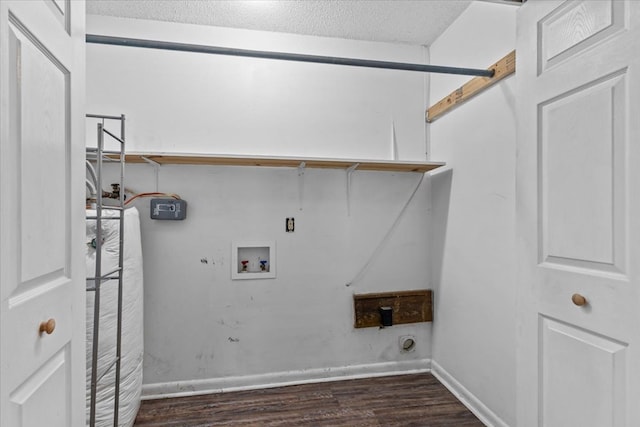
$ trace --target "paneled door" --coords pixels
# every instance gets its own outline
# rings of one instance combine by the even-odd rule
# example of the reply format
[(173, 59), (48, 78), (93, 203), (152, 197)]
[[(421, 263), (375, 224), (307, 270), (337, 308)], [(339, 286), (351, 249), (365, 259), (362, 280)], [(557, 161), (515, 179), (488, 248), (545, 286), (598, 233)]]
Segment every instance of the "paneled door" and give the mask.
[(84, 331), (85, 270), (82, 248), (84, 239), (84, 1), (65, 0), (15, 1), (1, 0), (0, 5), (0, 311), (0, 426), (5, 427), (64, 427), (85, 425), (85, 346)]
[(518, 108), (517, 173), (518, 279), (518, 426), (571, 427), (640, 427), (640, 2), (619, 0), (548, 1), (530, 0), (518, 12), (517, 68)]

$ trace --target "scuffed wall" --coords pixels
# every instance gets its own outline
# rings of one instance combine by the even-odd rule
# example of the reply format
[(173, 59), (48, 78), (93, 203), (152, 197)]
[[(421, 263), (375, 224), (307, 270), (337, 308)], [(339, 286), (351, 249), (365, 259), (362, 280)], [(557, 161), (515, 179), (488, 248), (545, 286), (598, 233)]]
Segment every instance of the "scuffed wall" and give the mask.
[[(178, 192), (188, 203), (188, 219), (180, 222), (154, 221), (148, 218), (148, 198), (134, 202), (141, 211), (145, 278), (145, 394), (150, 395), (269, 385), (285, 382), (425, 369), (429, 368), (431, 324), (426, 323), (354, 330), (352, 293), (429, 288), (429, 253), (430, 183), (425, 179), (395, 229), (372, 260), (371, 257), (421, 179), (421, 175), (357, 171), (353, 173), (349, 215), (347, 205), (345, 170), (306, 170), (302, 179), (296, 169), (208, 166), (154, 166), (127, 165), (126, 185), (136, 191)], [(393, 129), (400, 159), (425, 160), (425, 78), (422, 74), (246, 59), (88, 45), (88, 111), (95, 113), (127, 115), (127, 148), (131, 151), (249, 154), (381, 159), (391, 159)], [(89, 32), (251, 48), (414, 62), (422, 62), (427, 54), (422, 47), (346, 41), (118, 19), (89, 16)], [(234, 241), (276, 241), (277, 275), (275, 279), (231, 280), (231, 246)], [(418, 345), (413, 352), (400, 352), (399, 337), (415, 335)], [(295, 233), (285, 233), (286, 217), (295, 217)], [(370, 260), (369, 266), (359, 280), (346, 286)]]

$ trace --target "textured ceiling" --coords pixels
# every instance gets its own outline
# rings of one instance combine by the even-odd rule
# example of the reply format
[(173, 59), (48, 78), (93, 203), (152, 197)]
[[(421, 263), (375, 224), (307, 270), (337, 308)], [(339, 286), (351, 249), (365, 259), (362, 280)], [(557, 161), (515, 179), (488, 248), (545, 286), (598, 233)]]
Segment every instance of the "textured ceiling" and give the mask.
[(92, 14), (238, 28), (351, 39), (429, 45), (440, 35), (471, 2), (470, 0), (300, 0), (135, 0), (87, 0), (87, 13)]

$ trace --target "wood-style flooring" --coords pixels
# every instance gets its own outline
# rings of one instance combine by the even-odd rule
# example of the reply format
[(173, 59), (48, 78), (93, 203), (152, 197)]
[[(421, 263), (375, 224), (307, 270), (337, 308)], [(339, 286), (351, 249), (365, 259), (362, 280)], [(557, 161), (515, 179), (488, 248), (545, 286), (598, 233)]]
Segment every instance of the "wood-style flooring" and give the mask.
[(382, 427), (405, 426), (433, 426), (480, 427), (484, 425), (440, 383), (431, 374), (425, 373), (300, 385), (266, 389), (143, 401), (134, 426), (178, 426), (182, 427), (211, 426), (378, 426)]

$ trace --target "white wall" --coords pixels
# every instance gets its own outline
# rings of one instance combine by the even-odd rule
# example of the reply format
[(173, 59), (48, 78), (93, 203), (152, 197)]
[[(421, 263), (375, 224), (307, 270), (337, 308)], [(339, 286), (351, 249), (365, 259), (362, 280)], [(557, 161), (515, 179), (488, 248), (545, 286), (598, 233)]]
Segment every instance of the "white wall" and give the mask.
[[(161, 166), (157, 176), (151, 165), (127, 165), (126, 183), (133, 190), (177, 192), (188, 202), (188, 218), (182, 222), (153, 221), (148, 218), (148, 198), (134, 203), (141, 209), (145, 282), (145, 349), (144, 382), (147, 395), (259, 385), (349, 375), (369, 374), (429, 368), (431, 323), (354, 330), (352, 293), (429, 288), (429, 182), (423, 183), (396, 229), (360, 280), (346, 286), (368, 260), (420, 180), (421, 175), (355, 171), (352, 185), (351, 216), (347, 216), (346, 172), (333, 170), (306, 170), (303, 197), (300, 202), (298, 172), (294, 169), (198, 166)], [(117, 47), (88, 46), (88, 111), (105, 114), (127, 114), (128, 147), (133, 150), (378, 158), (390, 157), (391, 118), (395, 119), (400, 158), (425, 159), (425, 80), (422, 74), (184, 54)], [(227, 45), (232, 42), (240, 47), (403, 61), (421, 62), (426, 55), (422, 48), (167, 24), (89, 17), (89, 32)], [(231, 245), (234, 240), (277, 241), (277, 278), (261, 280), (231, 280)], [(398, 337), (409, 334), (416, 336), (418, 345), (414, 352), (400, 353)], [(296, 232), (285, 234), (285, 217), (296, 218)]]
[[(127, 114), (128, 122), (129, 148), (133, 151), (152, 151), (266, 155), (287, 155), (381, 159), (390, 158), (391, 129), (394, 122), (399, 159), (425, 159), (425, 126), (423, 118), (425, 101), (425, 77), (422, 73), (224, 56), (89, 44), (87, 48), (87, 73), (92, 80), (87, 86), (88, 112)], [(87, 33), (121, 36), (239, 48), (417, 63), (425, 63), (426, 51), (423, 47), (336, 39), (106, 17), (88, 16)]]
[[(515, 145), (514, 76), (507, 79), (429, 125), (431, 156), (446, 161), (450, 170), (432, 177), (433, 228), (432, 275), (435, 288), (435, 316), (433, 328), (433, 360), (435, 373), (457, 389), (461, 396), (477, 409), (487, 422), (497, 425), (515, 425), (515, 205)], [(432, 64), (486, 68), (515, 48), (515, 7), (475, 1), (429, 49)], [(469, 77), (431, 75), (431, 105), (467, 81)]]

